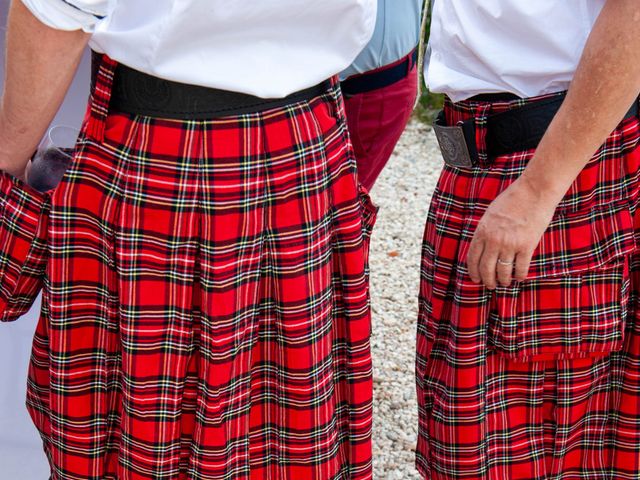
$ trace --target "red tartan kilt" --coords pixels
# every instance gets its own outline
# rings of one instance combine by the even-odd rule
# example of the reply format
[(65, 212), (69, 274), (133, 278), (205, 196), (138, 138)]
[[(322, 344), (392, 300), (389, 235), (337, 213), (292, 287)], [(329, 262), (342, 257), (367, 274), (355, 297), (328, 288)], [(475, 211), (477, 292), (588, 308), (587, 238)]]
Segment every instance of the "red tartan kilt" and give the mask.
[[(593, 419), (586, 414), (556, 425), (556, 429), (571, 428), (575, 437), (565, 444), (545, 430), (549, 420), (532, 421), (539, 414), (559, 415), (547, 389), (559, 389), (561, 384), (540, 373), (552, 371), (578, 375), (573, 384), (564, 385), (571, 391), (592, 385), (590, 401), (601, 398), (593, 385), (601, 385), (607, 396), (613, 391), (613, 379), (603, 380), (603, 363), (618, 361), (634, 339), (629, 338), (635, 320), (633, 272), (640, 218), (635, 214), (639, 197), (640, 149), (640, 121), (635, 117), (623, 121), (585, 167), (562, 200), (535, 253), (527, 280), (490, 291), (470, 281), (465, 260), (475, 228), (492, 200), (520, 176), (535, 150), (503, 155), (481, 166), (468, 169), (444, 166), (430, 205), (423, 241), (416, 371), (420, 414), (420, 428), (417, 465), (426, 478), (529, 479), (544, 478), (545, 471), (567, 478), (598, 478), (594, 472), (610, 468), (615, 449), (603, 441), (591, 454), (590, 431), (584, 431)], [(494, 104), (491, 111), (486, 103), (446, 103), (445, 110), (449, 125), (473, 116), (479, 117), (478, 142), (482, 154), (484, 134), (482, 116), (519, 105), (515, 103)], [(552, 453), (563, 444), (567, 461), (562, 466)], [(630, 371), (617, 370), (621, 382), (631, 381)], [(592, 427), (604, 439), (607, 424)], [(579, 451), (584, 458), (573, 464), (574, 452)], [(559, 392), (553, 401), (560, 402)]]
[(43, 286), (43, 277), (47, 259), (47, 242), (48, 213), (50, 206), (50, 192), (39, 192), (18, 178), (4, 171), (0, 171), (0, 322), (15, 321), (30, 309)]
[(368, 279), (368, 244), (377, 211), (364, 191), (357, 188), (355, 159), (349, 144), (340, 93), (336, 87), (322, 96), (262, 113), (191, 122), (110, 113), (103, 127), (95, 124), (99, 98), (88, 112), (73, 161), (51, 199), (49, 238), (51, 257), (47, 268), (42, 311), (34, 339), (27, 400), (29, 411), (42, 436), (55, 480), (84, 478), (107, 479), (370, 479), (372, 392)]

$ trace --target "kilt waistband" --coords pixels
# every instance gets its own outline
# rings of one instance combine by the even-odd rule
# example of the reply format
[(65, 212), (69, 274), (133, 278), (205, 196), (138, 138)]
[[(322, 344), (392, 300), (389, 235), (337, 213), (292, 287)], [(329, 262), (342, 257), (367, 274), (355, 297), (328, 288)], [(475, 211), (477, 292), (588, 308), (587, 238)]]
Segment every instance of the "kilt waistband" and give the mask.
[[(300, 101), (307, 101), (325, 93), (333, 86), (330, 78), (316, 85), (281, 98), (267, 99), (243, 93), (177, 82), (159, 78), (118, 63), (115, 67), (109, 109), (120, 112), (155, 117), (185, 120), (203, 120), (235, 115), (254, 113), (274, 108), (284, 107)], [(92, 92), (94, 87), (102, 55), (94, 51), (92, 55)]]
[[(488, 165), (490, 159), (502, 155), (536, 148), (566, 96), (566, 91), (524, 99), (505, 97), (492, 98), (479, 96), (462, 102), (454, 103), (446, 98), (445, 108), (439, 112), (433, 126), (445, 163), (454, 167), (470, 167)], [(446, 113), (447, 108), (469, 110), (473, 112), (471, 117), (452, 126), (448, 121)], [(639, 110), (637, 97), (622, 120), (638, 116)]]

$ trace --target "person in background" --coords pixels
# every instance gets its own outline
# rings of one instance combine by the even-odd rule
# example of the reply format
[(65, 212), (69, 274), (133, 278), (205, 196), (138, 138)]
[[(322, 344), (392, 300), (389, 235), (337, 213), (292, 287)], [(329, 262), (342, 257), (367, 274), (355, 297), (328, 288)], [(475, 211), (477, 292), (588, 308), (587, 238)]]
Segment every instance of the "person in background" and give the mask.
[(431, 91), (447, 94), (435, 127), (445, 163), (430, 205), (423, 241), (416, 372), (419, 407), (419, 434), (416, 465), (426, 480), (628, 480), (640, 478), (640, 121), (637, 114), (640, 89), (640, 3), (636, 0), (536, 0), (435, 0), (424, 76)]
[(375, 0), (273, 0), (266, 2), (174, 0), (12, 0), (8, 26), (5, 87), (0, 108), (0, 170), (25, 180), (25, 167), (64, 98), (87, 42), (94, 51), (93, 87), (72, 162), (51, 194), (42, 308), (34, 339), (28, 375), (27, 409), (42, 438), (53, 480), (196, 479), (219, 480), (371, 480), (372, 388), (366, 243), (375, 212), (357, 183), (355, 159), (349, 141), (338, 77), (368, 42), (375, 26)]
[(341, 87), (344, 97), (349, 130), (357, 161), (359, 182), (370, 191), (389, 159), (413, 111), (419, 84), (418, 60), (423, 0), (378, 0), (377, 19), (373, 37), (351, 66), (341, 73)]

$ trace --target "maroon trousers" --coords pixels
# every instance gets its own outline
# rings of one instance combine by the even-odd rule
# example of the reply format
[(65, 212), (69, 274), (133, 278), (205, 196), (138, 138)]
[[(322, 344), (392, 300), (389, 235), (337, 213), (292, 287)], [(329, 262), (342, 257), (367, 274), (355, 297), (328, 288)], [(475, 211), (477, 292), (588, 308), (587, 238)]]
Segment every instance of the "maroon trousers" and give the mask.
[[(382, 170), (387, 163), (412, 113), (418, 86), (418, 72), (414, 63), (403, 79), (389, 86), (345, 98), (345, 106), (348, 126), (357, 161), (358, 177), (361, 184), (368, 190), (372, 188)], [(403, 58), (392, 64), (365, 74), (366, 75), (390, 68), (406, 60)]]

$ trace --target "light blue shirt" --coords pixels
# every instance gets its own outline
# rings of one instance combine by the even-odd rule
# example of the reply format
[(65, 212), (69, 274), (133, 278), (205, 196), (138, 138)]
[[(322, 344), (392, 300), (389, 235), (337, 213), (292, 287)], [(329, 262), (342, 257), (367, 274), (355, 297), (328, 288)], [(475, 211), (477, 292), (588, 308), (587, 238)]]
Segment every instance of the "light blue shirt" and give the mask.
[(423, 0), (378, 0), (378, 11), (375, 29), (371, 40), (354, 61), (352, 65), (342, 72), (340, 76), (341, 80), (353, 75), (367, 72), (395, 62), (408, 54), (418, 45), (420, 32), (421, 16), (423, 5)]

